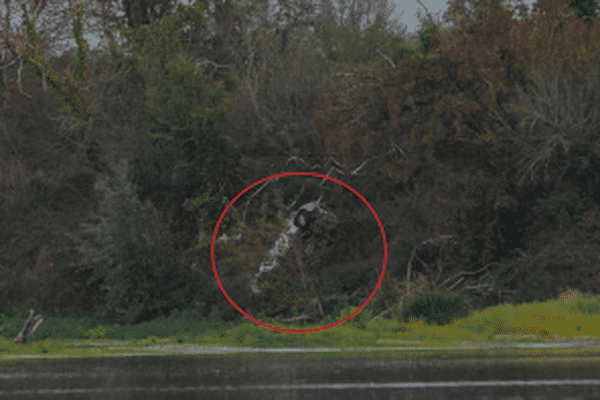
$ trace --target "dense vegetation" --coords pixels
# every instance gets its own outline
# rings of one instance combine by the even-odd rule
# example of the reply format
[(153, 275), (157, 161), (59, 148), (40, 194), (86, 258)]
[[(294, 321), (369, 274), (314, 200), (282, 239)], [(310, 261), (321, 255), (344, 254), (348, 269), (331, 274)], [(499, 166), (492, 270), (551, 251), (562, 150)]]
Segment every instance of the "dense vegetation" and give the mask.
[[(376, 210), (385, 230), (389, 249), (386, 275), (361, 318), (405, 320), (433, 308), (426, 322), (446, 324), (475, 310), (507, 302), (516, 304), (551, 299), (568, 287), (597, 294), (600, 221), (600, 156), (598, 92), (600, 56), (595, 2), (540, 1), (530, 17), (497, 1), (473, 2), (474, 12), (457, 0), (446, 15), (456, 24), (448, 29), (428, 16), (414, 41), (379, 13), (374, 22), (365, 8), (351, 19), (283, 1), (276, 22), (268, 19), (267, 1), (202, 3), (129, 10), (125, 21), (103, 20), (109, 43), (100, 51), (91, 52), (82, 34), (84, 17), (98, 11), (95, 4), (75, 6), (72, 26), (78, 54), (47, 61), (35, 20), (26, 20), (28, 49), (7, 51), (14, 62), (3, 62), (0, 153), (0, 305), (30, 305), (51, 313), (80, 312), (105, 323), (134, 324), (170, 316), (177, 308), (229, 321), (243, 318), (222, 294), (213, 276), (210, 251), (213, 230), (226, 206), (238, 193), (261, 178), (288, 171), (309, 171), (333, 176), (358, 190)], [(224, 285), (236, 304), (257, 318), (289, 318), (323, 309), (320, 322), (337, 321), (347, 310), (362, 306), (379, 281), (383, 257), (380, 227), (364, 204), (345, 188), (297, 177), (272, 182), (245, 194), (223, 219), (218, 233), (241, 238), (216, 245)], [(319, 196), (338, 218), (336, 244), (306, 264), (308, 278), (298, 269), (284, 267), (263, 284), (263, 297), (252, 296), (247, 284), (282, 230), (289, 212)], [(282, 265), (298, 265), (292, 251)], [(113, 39), (116, 30), (126, 39), (122, 45)]]
[[(0, 358), (17, 354), (58, 354), (76, 357), (101, 357), (107, 352), (118, 353), (149, 350), (164, 345), (163, 350), (169, 351), (180, 345), (186, 346), (231, 347), (344, 347), (348, 348), (384, 346), (451, 346), (462, 345), (465, 350), (479, 343), (493, 341), (528, 342), (578, 340), (597, 340), (600, 335), (600, 297), (590, 297), (568, 291), (560, 299), (542, 303), (537, 302), (519, 305), (505, 304), (474, 312), (464, 318), (453, 319), (451, 324), (428, 323), (427, 319), (432, 316), (447, 317), (434, 312), (417, 313), (416, 317), (411, 313), (407, 321), (380, 319), (373, 320), (370, 312), (364, 312), (344, 324), (322, 331), (314, 331), (302, 334), (286, 333), (265, 329), (249, 321), (223, 323), (216, 308), (205, 318), (198, 318), (198, 309), (174, 310), (171, 315), (135, 325), (99, 324), (89, 317), (73, 315), (66, 317), (48, 317), (36, 333), (28, 339), (26, 344), (15, 344), (10, 339), (19, 332), (24, 311), (5, 306), (0, 312), (0, 316), (4, 322), (5, 337), (0, 332)], [(341, 312), (343, 316), (353, 312), (356, 308), (348, 308)], [(264, 319), (270, 324), (276, 326), (280, 320)], [(112, 347), (99, 349), (98, 345), (103, 343)], [(309, 329), (320, 328), (318, 324), (304, 327)], [(429, 302), (433, 297), (429, 294), (423, 297)], [(416, 299), (415, 304), (424, 302)]]

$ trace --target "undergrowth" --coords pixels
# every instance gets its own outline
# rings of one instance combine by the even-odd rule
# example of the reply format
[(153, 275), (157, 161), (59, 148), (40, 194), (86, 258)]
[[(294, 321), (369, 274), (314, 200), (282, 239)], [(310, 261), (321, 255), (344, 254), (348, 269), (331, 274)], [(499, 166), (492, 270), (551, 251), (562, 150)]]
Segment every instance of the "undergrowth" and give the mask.
[[(246, 320), (235, 323), (220, 320), (218, 310), (214, 309), (208, 318), (198, 318), (194, 312), (175, 312), (167, 318), (162, 318), (134, 325), (104, 325), (96, 323), (91, 318), (60, 318), (49, 315), (44, 317), (44, 322), (26, 344), (14, 344), (10, 338), (16, 337), (22, 325), (24, 313), (0, 313), (0, 325), (4, 325), (5, 336), (0, 336), (0, 353), (52, 353), (62, 351), (67, 343), (75, 341), (105, 341), (128, 340), (138, 344), (158, 343), (189, 344), (240, 347), (308, 347), (320, 346), (343, 347), (373, 346), (379, 343), (389, 345), (390, 340), (427, 341), (431, 342), (471, 340), (482, 341), (510, 339), (521, 340), (563, 340), (572, 339), (587, 340), (600, 338), (600, 296), (593, 298), (578, 298), (516, 305), (508, 304), (475, 311), (465, 318), (457, 319), (446, 325), (428, 324), (425, 320), (413, 317), (405, 321), (401, 319), (372, 319), (372, 313), (368, 308), (347, 321), (330, 329), (307, 333), (286, 333), (268, 329)], [(319, 328), (323, 325), (287, 326), (274, 319), (265, 319), (266, 324), (289, 329), (302, 330)], [(341, 313), (340, 318), (350, 315), (356, 308), (347, 308)]]

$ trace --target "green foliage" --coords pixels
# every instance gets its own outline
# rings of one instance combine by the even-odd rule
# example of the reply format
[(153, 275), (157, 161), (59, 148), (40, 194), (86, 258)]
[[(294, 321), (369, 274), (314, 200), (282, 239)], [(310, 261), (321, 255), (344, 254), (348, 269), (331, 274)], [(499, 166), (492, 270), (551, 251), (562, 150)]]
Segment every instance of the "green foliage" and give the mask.
[(597, 0), (574, 0), (569, 4), (569, 8), (577, 13), (580, 18), (593, 18), (597, 17), (596, 13), (597, 5)]
[(548, 215), (555, 219), (560, 229), (565, 232), (573, 228), (578, 221), (585, 210), (583, 200), (577, 192), (571, 188), (558, 194), (549, 196), (549, 197), (541, 201), (542, 210)]
[(588, 141), (575, 139), (571, 141), (569, 149), (569, 171), (564, 177), (571, 178), (571, 172), (577, 186), (581, 192), (595, 201), (600, 203), (600, 157), (593, 153), (593, 148)]
[(372, 265), (359, 270), (352, 270), (345, 273), (332, 279), (328, 279), (318, 278), (316, 284), (319, 289), (320, 296), (328, 296), (340, 293), (348, 294), (365, 285), (365, 283), (369, 281), (369, 277), (373, 270)]
[[(186, 26), (204, 24), (202, 7), (198, 3), (192, 6), (179, 5), (177, 13), (165, 16), (159, 23), (143, 27), (127, 34), (127, 43), (133, 53), (134, 67), (141, 76), (145, 93), (145, 107), (142, 119), (148, 139), (148, 153), (131, 160), (135, 168), (135, 180), (142, 200), (149, 199), (168, 215), (172, 222), (172, 229), (181, 226), (190, 215), (182, 208), (183, 202), (189, 199), (193, 200), (192, 207), (198, 219), (200, 234), (198, 248), (205, 248), (208, 244), (207, 237), (222, 211), (225, 194), (233, 191), (231, 182), (239, 179), (233, 170), (239, 157), (239, 152), (232, 147), (222, 131), (222, 126), (228, 117), (223, 82), (211, 82), (199, 65), (193, 62), (189, 51), (180, 39)], [(111, 49), (117, 63), (122, 57), (114, 44)]]
[(426, 54), (436, 49), (440, 44), (435, 40), (435, 36), (439, 34), (439, 29), (435, 24), (430, 24), (423, 30), (419, 31), (419, 40), (425, 54)]
[(491, 3), (496, 6), (502, 8), (503, 10), (507, 10), (507, 7), (505, 3), (504, 3), (500, 0), (492, 0)]
[(74, 38), (78, 46), (77, 61), (75, 68), (75, 79), (69, 79), (69, 75), (59, 77), (52, 71), (48, 62), (41, 55), (39, 39), (35, 26), (31, 21), (26, 20), (26, 30), (31, 49), (28, 51), (23, 59), (24, 65), (40, 78), (45, 77), (49, 89), (55, 94), (66, 110), (81, 121), (86, 121), (92, 112), (91, 103), (88, 98), (79, 88), (84, 82), (85, 75), (88, 68), (88, 62), (89, 48), (86, 41), (82, 36), (82, 25), (81, 20), (84, 12), (83, 3), (79, 3), (77, 7), (73, 29)]
[(85, 81), (89, 63), (89, 46), (83, 36), (83, 27), (82, 18), (84, 11), (83, 0), (76, 5), (76, 17), (73, 26), (73, 36), (78, 46), (77, 61), (73, 75), (76, 81), (82, 83)]
[(405, 308), (404, 315), (405, 320), (411, 317), (422, 319), (428, 324), (446, 325), (459, 318), (466, 317), (468, 313), (467, 309), (468, 307), (465, 301), (458, 296), (448, 293), (425, 292), (408, 303)]
[[(148, 117), (149, 136), (151, 140), (149, 162), (154, 168), (150, 171), (140, 171), (138, 179), (142, 187), (141, 198), (151, 197), (157, 204), (161, 204), (172, 215), (182, 214), (181, 205), (186, 198), (196, 199), (191, 206), (199, 212), (200, 231), (213, 226), (222, 210), (225, 193), (224, 183), (234, 176), (232, 171), (239, 154), (222, 134), (221, 126), (228, 116), (224, 104), (224, 88), (221, 82), (209, 89), (204, 86), (199, 72), (187, 57), (177, 55), (167, 66), (167, 80), (147, 89), (147, 105), (151, 113)], [(204, 91), (204, 100), (196, 98)], [(202, 247), (206, 247), (207, 243), (198, 243)]]
[(84, 339), (96, 340), (99, 339), (117, 339), (114, 335), (119, 325), (118, 324), (111, 326), (106, 326), (100, 325), (93, 329), (90, 329), (86, 331), (81, 331), (79, 336)]
[(102, 205), (102, 223), (87, 229), (93, 238), (81, 248), (85, 258), (82, 263), (64, 267), (63, 272), (75, 271), (77, 275), (86, 279), (86, 285), (100, 289), (101, 294), (96, 309), (96, 316), (120, 322), (133, 323), (163, 315), (175, 307), (181, 307), (190, 301), (190, 296), (186, 295), (190, 279), (187, 269), (175, 262), (175, 253), (162, 243), (158, 235), (156, 212), (149, 203), (143, 204), (137, 199), (134, 186), (129, 182), (128, 167), (123, 161), (116, 170), (117, 176), (114, 180), (107, 179), (96, 182), (96, 189), (104, 197)]
[(346, 273), (339, 277), (340, 285), (340, 291), (347, 293), (351, 292), (365, 285), (365, 283), (369, 281), (369, 277), (372, 271), (372, 267), (368, 266), (360, 270), (353, 271), (349, 271)]
[(555, 199), (554, 203), (554, 207), (556, 214), (557, 221), (561, 229), (565, 230), (573, 226), (583, 213), (584, 209), (582, 199), (574, 192), (569, 192)]
[[(210, 182), (205, 192), (196, 197), (191, 203), (190, 211), (197, 211), (200, 231), (198, 237), (198, 241), (194, 247), (195, 250), (199, 251), (208, 248), (212, 240), (212, 232), (210, 232), (210, 220), (215, 218), (209, 218), (211, 213), (215, 213), (215, 209), (219, 210), (223, 204), (228, 204), (227, 198), (224, 194), (224, 188), (220, 187), (218, 193), (213, 193), (214, 187)], [(226, 216), (226, 219), (223, 221), (225, 225), (230, 216)], [(204, 170), (206, 172), (206, 166)]]
[(396, 64), (408, 59), (415, 59), (419, 55), (419, 51), (420, 47), (409, 42), (410, 43), (403, 44), (398, 48), (395, 51), (392, 57), (393, 62)]
[(326, 296), (320, 296), (324, 312), (327, 315), (335, 316), (340, 314), (344, 308), (348, 307), (349, 303), (347, 296), (339, 294), (333, 294)]
[(322, 43), (326, 53), (326, 68), (333, 72), (344, 71), (358, 67), (362, 70), (369, 70), (381, 62), (381, 57), (373, 57), (374, 49), (378, 50), (384, 54), (393, 54), (395, 50), (401, 46), (405, 39), (393, 35), (392, 33), (384, 31), (381, 23), (377, 23), (374, 27), (363, 33), (355, 30), (350, 30), (342, 28), (333, 23), (329, 23), (322, 31), (318, 40)]
[(544, 278), (543, 271), (545, 267), (541, 267), (534, 273), (530, 275), (530, 277), (520, 283), (517, 287), (513, 303), (516, 305), (518, 304), (527, 303), (538, 301), (545, 301), (552, 297), (553, 293), (548, 283)]
[[(357, 314), (347, 322), (350, 326), (362, 330), (366, 330), (368, 324), (373, 317), (372, 314), (372, 310), (368, 309), (366, 307)], [(345, 318), (352, 313), (358, 309), (358, 307), (346, 307), (340, 314), (340, 320)]]

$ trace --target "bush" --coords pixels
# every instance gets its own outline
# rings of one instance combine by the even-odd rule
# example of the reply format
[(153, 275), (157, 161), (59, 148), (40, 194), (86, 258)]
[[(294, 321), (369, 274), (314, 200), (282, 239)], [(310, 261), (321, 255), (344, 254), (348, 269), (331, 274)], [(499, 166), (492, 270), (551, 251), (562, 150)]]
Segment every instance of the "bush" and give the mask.
[(445, 325), (449, 324), (456, 319), (463, 318), (468, 315), (468, 306), (464, 300), (457, 296), (449, 293), (445, 293), (425, 292), (407, 304), (404, 313), (404, 319), (407, 320), (411, 317), (415, 317), (423, 320), (428, 324)]
[(100, 295), (95, 311), (97, 317), (110, 321), (116, 321), (123, 324), (130, 324), (150, 320), (158, 316), (165, 316), (174, 308), (182, 309), (192, 299), (186, 295), (190, 285), (189, 271), (174, 261), (176, 254), (161, 241), (158, 231), (156, 210), (149, 203), (141, 204), (129, 179), (127, 163), (123, 161), (116, 169), (116, 178), (96, 182), (96, 190), (104, 196), (101, 208), (102, 223), (87, 229), (92, 238), (79, 249), (84, 255), (82, 263), (63, 267), (62, 272), (74, 271), (78, 276), (86, 278), (86, 285), (99, 289)]
[(597, 4), (597, 0), (573, 0), (569, 5), (570, 9), (576, 12), (580, 18), (593, 18), (597, 17), (596, 12)]
[(109, 326), (104, 326), (100, 325), (95, 328), (87, 330), (80, 333), (80, 337), (84, 339), (96, 340), (101, 339), (99, 340), (112, 339), (116, 339), (115, 333), (117, 330), (118, 325), (113, 327)]
[(397, 49), (395, 51), (392, 58), (394, 63), (396, 64), (408, 59), (414, 59), (418, 56), (419, 52), (419, 46), (413, 44), (409, 42), (410, 43), (403, 44)]
[(322, 297), (322, 304), (324, 312), (327, 315), (334, 316), (339, 315), (342, 310), (348, 306), (348, 299), (346, 296), (339, 294), (333, 295), (326, 297)]
[(531, 277), (523, 281), (517, 288), (513, 302), (515, 305), (534, 302), (545, 301), (553, 297), (553, 292), (548, 282), (544, 278), (544, 267), (540, 267), (536, 272), (531, 275)]
[(437, 25), (429, 24), (425, 29), (419, 32), (419, 40), (422, 47), (425, 53), (426, 54), (434, 50), (439, 46), (438, 42), (434, 38), (439, 32)]
[[(350, 325), (350, 326), (361, 330), (366, 330), (368, 324), (373, 317), (372, 310), (365, 307), (360, 312), (346, 322)], [(347, 307), (341, 312), (340, 316), (340, 320), (345, 318), (349, 315), (353, 313), (359, 307)]]

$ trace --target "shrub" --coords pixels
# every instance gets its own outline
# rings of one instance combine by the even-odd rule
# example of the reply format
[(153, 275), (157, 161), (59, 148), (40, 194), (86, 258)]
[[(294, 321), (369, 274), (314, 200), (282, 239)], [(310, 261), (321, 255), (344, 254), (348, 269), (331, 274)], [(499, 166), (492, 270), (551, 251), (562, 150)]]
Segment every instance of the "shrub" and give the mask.
[(109, 326), (105, 326), (99, 325), (94, 329), (90, 329), (82, 333), (81, 338), (94, 340), (95, 339), (115, 339), (115, 333), (117, 329), (118, 325), (113, 327)]
[(570, 8), (575, 11), (580, 18), (595, 18), (596, 16), (597, 0), (573, 0), (569, 5)]
[(322, 297), (322, 304), (325, 314), (333, 316), (339, 315), (339, 314), (344, 308), (348, 306), (348, 297), (340, 294), (336, 295), (332, 295), (327, 297)]
[(439, 46), (438, 42), (434, 38), (439, 32), (437, 25), (429, 24), (425, 29), (419, 32), (419, 40), (422, 47), (425, 53), (426, 54), (435, 49)]
[[(347, 321), (351, 327), (358, 328), (356, 329), (366, 330), (368, 324), (373, 317), (372, 310), (365, 308), (363, 310)], [(353, 313), (358, 307), (347, 307), (341, 312), (340, 316), (340, 320), (345, 318), (349, 315)]]
[(86, 278), (86, 285), (97, 288), (101, 291), (95, 312), (97, 317), (125, 324), (130, 324), (152, 319), (160, 315), (164, 316), (174, 308), (183, 308), (190, 300), (186, 294), (189, 287), (189, 273), (185, 268), (174, 261), (174, 252), (162, 243), (158, 234), (156, 210), (149, 203), (143, 204), (138, 199), (133, 186), (129, 181), (127, 162), (123, 162), (116, 169), (116, 178), (100, 180), (96, 183), (96, 189), (104, 197), (101, 207), (102, 223), (87, 229), (92, 238), (79, 249), (84, 255), (82, 263), (61, 268), (63, 272), (75, 271), (79, 276)]
[(552, 297), (552, 291), (548, 282), (546, 281), (543, 273), (545, 268), (542, 266), (527, 279), (523, 281), (517, 288), (513, 302), (515, 305), (525, 303), (547, 300)]
[(465, 317), (468, 315), (466, 302), (458, 296), (448, 293), (425, 292), (411, 301), (407, 304), (404, 313), (404, 319), (407, 320), (411, 317), (415, 317), (423, 320), (428, 324), (444, 325), (449, 324), (456, 319)]
[(405, 44), (400, 45), (395, 51), (392, 58), (394, 63), (396, 64), (408, 59), (414, 59), (418, 56), (419, 52), (419, 46), (413, 44), (409, 42)]

